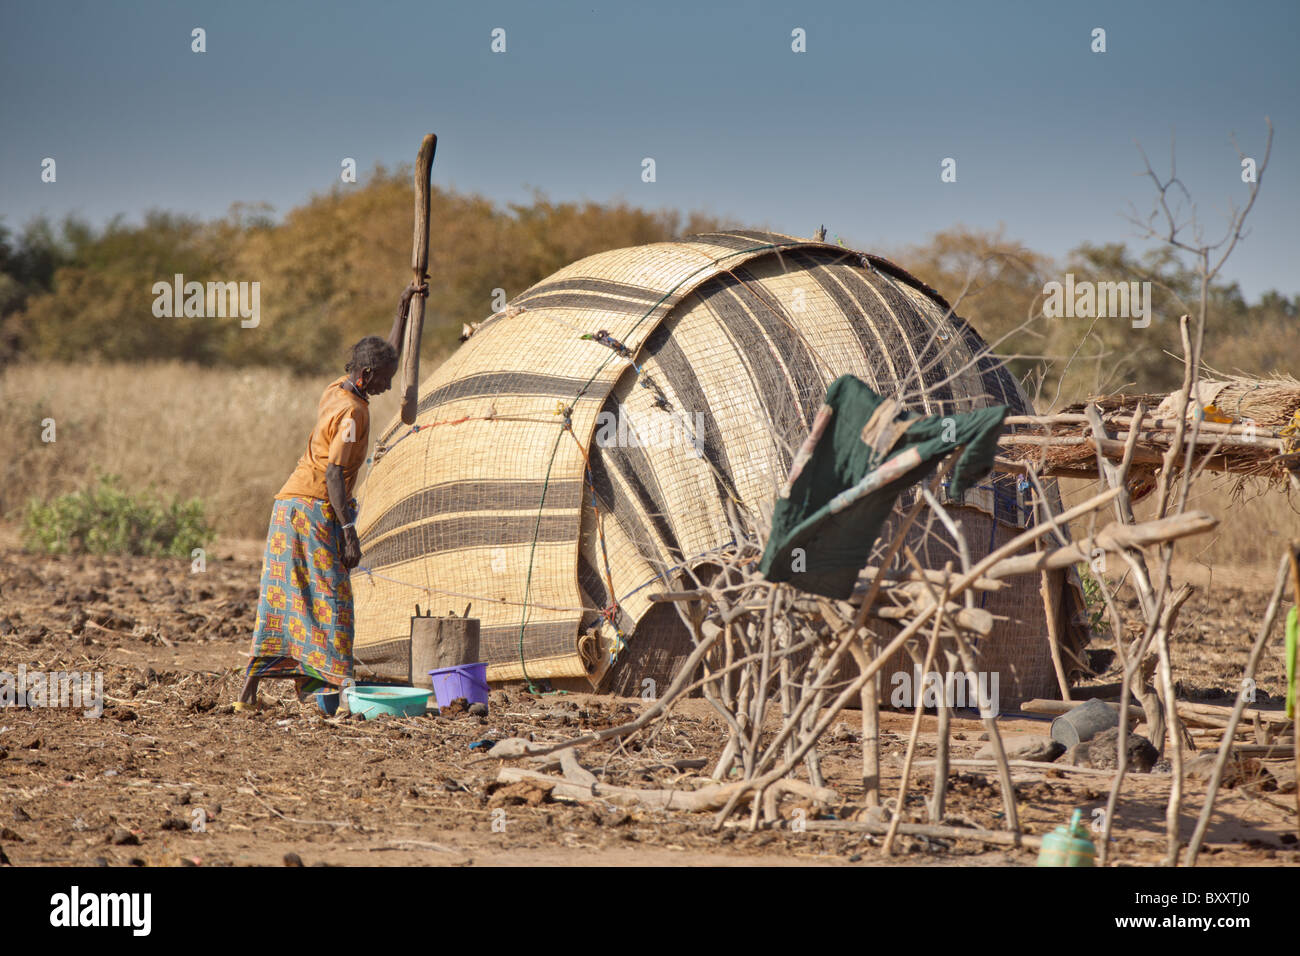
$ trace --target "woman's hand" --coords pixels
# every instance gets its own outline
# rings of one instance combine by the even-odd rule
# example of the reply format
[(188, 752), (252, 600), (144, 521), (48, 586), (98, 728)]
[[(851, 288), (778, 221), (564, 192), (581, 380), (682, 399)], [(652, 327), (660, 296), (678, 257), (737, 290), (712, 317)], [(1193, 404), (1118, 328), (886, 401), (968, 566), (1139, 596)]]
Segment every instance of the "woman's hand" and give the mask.
[(341, 556), (342, 564), (346, 570), (351, 570), (359, 564), (361, 557), (361, 550), (358, 537), (354, 526), (348, 525), (343, 528), (343, 536)]
[[(418, 286), (413, 279), (403, 291), (399, 300), (399, 306), (392, 329), (388, 338), (388, 343), (400, 357), (403, 350), (403, 339), (411, 301), (415, 295), (427, 296), (429, 287), (426, 280)], [(424, 280), (429, 279), (426, 274)]]
[(403, 314), (409, 306), (411, 299), (416, 295), (428, 296), (429, 287), (427, 282), (418, 285), (412, 280), (404, 290), (401, 295), (401, 301)]

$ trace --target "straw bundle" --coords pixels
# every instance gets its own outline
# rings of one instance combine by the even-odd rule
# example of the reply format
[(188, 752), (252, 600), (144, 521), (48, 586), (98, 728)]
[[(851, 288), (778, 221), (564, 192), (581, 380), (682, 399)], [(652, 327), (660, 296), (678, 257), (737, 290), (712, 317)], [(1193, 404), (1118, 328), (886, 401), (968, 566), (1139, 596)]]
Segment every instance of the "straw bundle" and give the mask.
[[(1300, 467), (1300, 382), (1290, 378), (1263, 380), (1236, 378), (1228, 380), (1199, 380), (1185, 415), (1189, 423), (1183, 441), (1191, 442), (1195, 430), (1196, 464), (1211, 470), (1295, 486)], [(1006, 455), (1002, 466), (1011, 471), (1015, 462), (1035, 462), (1041, 473), (1062, 476), (1094, 477), (1097, 465), (1098, 437), (1085, 412), (1090, 404), (1096, 407), (1105, 434), (1100, 445), (1103, 456), (1115, 460), (1122, 456), (1123, 443), (1140, 404), (1145, 409), (1136, 436), (1131, 475), (1137, 484), (1150, 488), (1152, 476), (1161, 465), (1164, 454), (1175, 439), (1180, 393), (1098, 396), (1053, 415), (1011, 417), (1006, 423), (1017, 431), (1001, 440)]]
[[(1227, 381), (1201, 380), (1197, 382), (1197, 396), (1201, 410), (1207, 419), (1214, 421), (1243, 423), (1251, 421), (1262, 426), (1286, 426), (1292, 424), (1300, 407), (1300, 382), (1290, 378), (1267, 380), (1236, 378)], [(1173, 417), (1177, 412), (1176, 394), (1164, 398), (1155, 413), (1162, 417)]]

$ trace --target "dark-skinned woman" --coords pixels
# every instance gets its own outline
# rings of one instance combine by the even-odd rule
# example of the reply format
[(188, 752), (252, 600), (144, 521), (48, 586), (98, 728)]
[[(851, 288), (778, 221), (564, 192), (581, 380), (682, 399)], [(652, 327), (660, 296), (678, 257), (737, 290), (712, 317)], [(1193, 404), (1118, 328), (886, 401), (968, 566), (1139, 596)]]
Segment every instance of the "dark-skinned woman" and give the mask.
[(396, 320), (388, 340), (368, 335), (353, 346), (344, 376), (330, 383), (321, 397), (315, 426), (296, 468), (275, 497), (265, 551), (257, 619), (244, 686), (236, 710), (256, 708), (258, 683), (265, 678), (294, 679), (300, 701), (323, 689), (336, 689), (353, 676), (353, 602), (349, 573), (360, 562), (361, 550), (354, 524), (357, 506), (351, 492), (369, 450), (369, 397), (387, 391), (396, 372), (411, 297), (427, 294), (427, 285), (410, 285), (402, 294)]

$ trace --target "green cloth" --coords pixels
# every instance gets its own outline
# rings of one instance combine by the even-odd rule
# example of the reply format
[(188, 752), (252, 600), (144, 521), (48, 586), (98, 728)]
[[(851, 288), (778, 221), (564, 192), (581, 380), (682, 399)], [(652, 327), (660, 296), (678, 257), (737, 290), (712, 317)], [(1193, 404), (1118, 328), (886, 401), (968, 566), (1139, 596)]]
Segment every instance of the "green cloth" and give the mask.
[[(831, 420), (790, 489), (788, 498), (777, 498), (768, 543), (759, 566), (768, 580), (787, 582), (804, 591), (840, 599), (849, 597), (900, 492), (931, 475), (942, 459), (960, 445), (964, 447), (950, 476), (950, 496), (955, 500), (991, 470), (1007, 406), (1000, 405), (949, 416), (922, 417), (901, 413), (895, 421), (915, 420), (878, 462), (874, 451), (860, 438), (863, 429), (883, 399), (857, 378), (848, 374), (831, 383), (824, 403), (833, 410)], [(837, 513), (832, 512), (831, 499), (853, 487), (882, 464), (914, 449), (919, 453), (920, 463), (894, 482), (866, 494)]]

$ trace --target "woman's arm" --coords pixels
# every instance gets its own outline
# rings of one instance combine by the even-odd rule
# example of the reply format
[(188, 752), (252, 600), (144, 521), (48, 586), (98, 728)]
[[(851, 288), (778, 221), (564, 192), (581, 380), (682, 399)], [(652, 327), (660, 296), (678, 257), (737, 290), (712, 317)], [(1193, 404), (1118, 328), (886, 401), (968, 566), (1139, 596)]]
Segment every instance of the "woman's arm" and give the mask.
[(399, 301), (399, 308), (389, 337), (388, 342), (400, 356), (402, 349), (404, 333), (411, 300), (415, 294), (428, 295), (428, 283), (417, 287), (413, 280), (403, 292)]
[(361, 553), (358, 537), (346, 507), (348, 501), (342, 466), (338, 464), (329, 464), (326, 473), (326, 486), (330, 504), (339, 522), (343, 525), (342, 548), (341, 559), (345, 569), (351, 570), (359, 564)]

